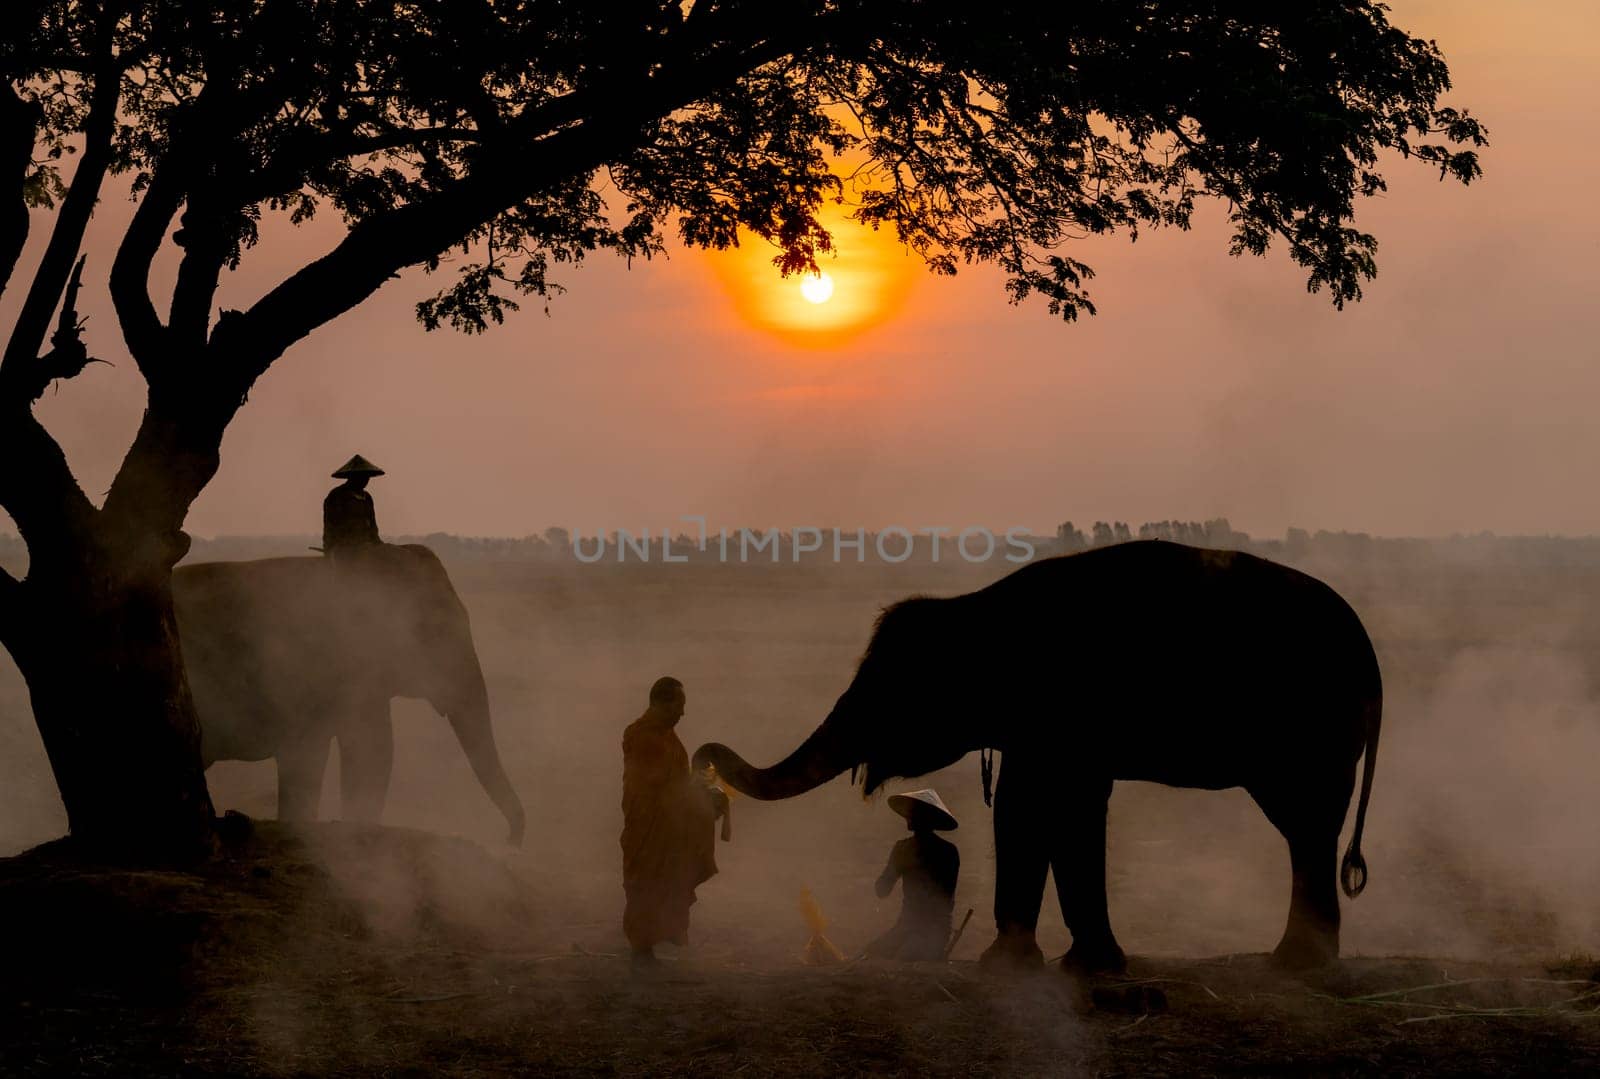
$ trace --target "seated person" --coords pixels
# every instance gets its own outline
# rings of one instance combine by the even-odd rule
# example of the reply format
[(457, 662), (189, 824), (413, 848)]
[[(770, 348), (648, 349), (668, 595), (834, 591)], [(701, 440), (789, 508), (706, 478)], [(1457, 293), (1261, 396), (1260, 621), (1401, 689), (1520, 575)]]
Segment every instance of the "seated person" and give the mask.
[(371, 479), (385, 474), (383, 470), (357, 454), (331, 476), (345, 481), (326, 495), (323, 507), (324, 526), (322, 551), (329, 556), (336, 558), (354, 551), (368, 550), (381, 544), (375, 517), (374, 502), (366, 487)]
[(911, 835), (894, 845), (887, 866), (875, 884), (876, 894), (881, 898), (889, 896), (897, 879), (902, 882), (903, 898), (900, 916), (894, 927), (867, 947), (868, 956), (906, 960), (944, 960), (948, 947), (960, 861), (957, 846), (933, 833), (955, 829), (959, 825), (933, 789), (927, 789), (890, 796), (888, 806), (906, 819)]

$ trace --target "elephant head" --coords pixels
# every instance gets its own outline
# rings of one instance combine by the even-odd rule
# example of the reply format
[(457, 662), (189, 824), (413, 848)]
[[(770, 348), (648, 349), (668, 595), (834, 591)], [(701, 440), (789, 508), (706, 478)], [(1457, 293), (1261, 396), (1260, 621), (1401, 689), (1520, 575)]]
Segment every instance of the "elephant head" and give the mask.
[(954, 763), (967, 753), (988, 744), (973, 725), (974, 689), (958, 672), (973, 665), (971, 644), (957, 639), (959, 597), (951, 600), (918, 597), (893, 605), (882, 613), (852, 682), (819, 727), (793, 752), (770, 768), (754, 768), (729, 747), (715, 742), (701, 746), (693, 756), (696, 770), (714, 765), (719, 776), (740, 792), (762, 800), (782, 799), (805, 793), (847, 770), (863, 769), (864, 794), (870, 795), (890, 778), (922, 775)]

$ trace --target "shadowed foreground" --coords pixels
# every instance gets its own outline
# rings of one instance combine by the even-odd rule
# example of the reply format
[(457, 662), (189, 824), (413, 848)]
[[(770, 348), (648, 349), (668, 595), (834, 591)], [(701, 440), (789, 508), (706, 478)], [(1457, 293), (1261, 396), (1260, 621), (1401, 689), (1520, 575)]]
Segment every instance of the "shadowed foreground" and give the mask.
[(792, 955), (709, 940), (646, 979), (633, 976), (615, 934), (570, 883), (541, 887), (472, 843), (398, 829), (323, 823), (294, 832), (268, 822), (233, 854), (198, 873), (116, 873), (73, 864), (68, 850), (53, 844), (0, 863), (0, 903), (13, 934), (0, 981), (3, 1074), (385, 1075), (556, 1072), (591, 1075), (1082, 1074), (1547, 1074), (1600, 1069), (1600, 986), (1588, 980), (1592, 964), (1561, 968), (1404, 959), (1354, 959), (1303, 977), (1278, 974), (1259, 954), (1196, 961), (1131, 959), (1128, 979), (1096, 982), (1089, 994), (1053, 972), (1017, 981), (989, 979), (968, 961), (939, 967), (868, 963), (818, 970), (799, 966), (800, 929)]

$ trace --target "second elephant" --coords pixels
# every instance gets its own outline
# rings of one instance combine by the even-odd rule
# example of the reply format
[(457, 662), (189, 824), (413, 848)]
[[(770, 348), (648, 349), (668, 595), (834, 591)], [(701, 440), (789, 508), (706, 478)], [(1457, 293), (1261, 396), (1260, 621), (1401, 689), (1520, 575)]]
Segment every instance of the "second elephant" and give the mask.
[(280, 818), (315, 819), (332, 739), (338, 738), (343, 815), (354, 820), (377, 820), (386, 800), (393, 758), (390, 699), (405, 696), (427, 700), (448, 719), (480, 783), (507, 821), (512, 843), (520, 843), (525, 821), (523, 807), (504, 770), (492, 729), (487, 693), (465, 609), (436, 555), (425, 547), (383, 545), (336, 566), (330, 558), (304, 557), (194, 564), (176, 569), (173, 583), (182, 649), (201, 725), (203, 761), (277, 759)]

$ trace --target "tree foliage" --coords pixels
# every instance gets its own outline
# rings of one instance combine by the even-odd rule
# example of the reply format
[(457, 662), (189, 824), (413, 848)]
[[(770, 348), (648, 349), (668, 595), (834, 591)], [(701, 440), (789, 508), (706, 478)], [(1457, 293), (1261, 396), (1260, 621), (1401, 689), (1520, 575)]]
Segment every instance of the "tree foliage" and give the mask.
[(59, 154), (84, 136), (98, 77), (121, 80), (110, 170), (133, 172), (157, 222), (181, 210), (187, 286), (173, 335), (203, 336), (216, 268), (235, 265), (267, 215), (341, 214), (351, 233), (331, 264), (357, 271), (320, 301), (321, 265), (311, 265), (261, 306), (271, 353), (358, 302), (400, 268), (418, 263), (452, 277), (418, 312), (425, 323), (480, 331), (515, 306), (515, 295), (548, 295), (552, 269), (605, 249), (632, 258), (657, 252), (671, 229), (688, 245), (726, 247), (744, 230), (775, 244), (781, 270), (810, 270), (829, 241), (815, 214), (824, 199), (844, 199), (862, 222), (891, 229), (941, 274), (976, 261), (1001, 265), (1013, 301), (1037, 294), (1067, 319), (1093, 309), (1084, 286), (1091, 270), (1068, 253), (1073, 236), (1189, 223), (1199, 197), (1228, 203), (1235, 252), (1261, 254), (1277, 239), (1339, 306), (1358, 297), (1374, 270), (1375, 239), (1352, 226), (1357, 197), (1382, 190), (1381, 152), (1411, 155), (1462, 181), (1476, 177), (1481, 128), (1466, 114), (1439, 104), (1450, 77), (1438, 49), (1390, 25), (1383, 5), (1365, 0), (1218, 4), (1211, 0), (1090, 0), (1060, 5), (899, 0), (837, 0), (566, 3), (552, 0), (57, 0), (20, 6), (1, 63), (22, 99), (45, 113), (24, 187), (32, 204), (60, 196)]
[[(940, 274), (985, 261), (1003, 269), (1012, 302), (1036, 296), (1066, 320), (1094, 310), (1074, 237), (1188, 224), (1203, 197), (1227, 204), (1235, 253), (1261, 254), (1278, 241), (1337, 306), (1358, 298), (1373, 272), (1376, 241), (1353, 224), (1358, 198), (1382, 191), (1385, 154), (1414, 158), (1463, 183), (1477, 177), (1481, 127), (1441, 101), (1450, 77), (1439, 49), (1392, 26), (1375, 0), (1082, 0), (1048, 5), (1008, 0), (224, 0), (10, 0), (0, 5), (0, 289), (23, 287), (0, 363), (0, 497), (31, 551), (26, 581), (0, 573), (0, 638), (22, 667), (73, 825), (123, 836), (196, 826), (209, 812), (171, 606), (170, 569), (189, 547), (182, 521), (219, 466), (222, 434), (256, 381), (288, 348), (413, 266), (440, 276), (438, 291), (416, 307), (423, 325), (481, 332), (529, 297), (551, 296), (564, 269), (598, 252), (647, 259), (671, 241), (715, 249), (758, 237), (783, 273), (812, 270), (831, 243), (818, 211), (836, 199), (867, 225), (890, 230)], [(79, 288), (104, 288), (107, 273), (122, 340), (148, 385), (147, 410), (105, 498), (91, 501), (31, 408), (48, 384), (83, 372), (91, 358), (74, 305)], [(320, 213), (343, 222), (338, 241), (242, 310), (216, 310), (219, 281), (248, 255), (269, 220), (300, 224)], [(107, 176), (126, 176), (138, 200), (111, 264), (82, 269), (82, 238)], [(164, 249), (177, 253), (176, 280), (158, 308), (150, 266)], [(17, 273), (34, 221), (49, 228), (37, 265)]]

